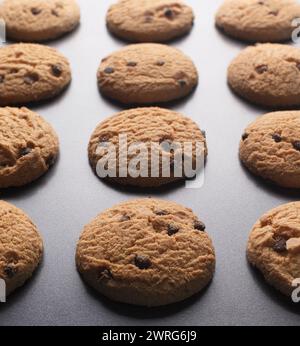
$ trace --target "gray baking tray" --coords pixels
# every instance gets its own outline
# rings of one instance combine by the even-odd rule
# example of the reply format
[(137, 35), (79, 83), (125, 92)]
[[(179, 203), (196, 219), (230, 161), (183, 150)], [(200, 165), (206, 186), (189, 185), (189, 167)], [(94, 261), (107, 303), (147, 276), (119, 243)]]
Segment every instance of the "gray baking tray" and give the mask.
[[(267, 285), (259, 274), (248, 265), (245, 256), (245, 249), (250, 229), (259, 216), (271, 208), (287, 202), (300, 199), (300, 193), (273, 187), (247, 173), (238, 160), (238, 147), (241, 134), (246, 125), (266, 110), (249, 105), (232, 94), (226, 83), (226, 70), (229, 63), (245, 45), (225, 37), (214, 27), (214, 15), (222, 0), (186, 0), (194, 9), (196, 17), (195, 25), (190, 35), (171, 43), (192, 57), (199, 70), (200, 77), (199, 86), (192, 96), (167, 106), (191, 117), (207, 132), (209, 155), (206, 167), (204, 187), (200, 189), (186, 189), (182, 183), (158, 190), (145, 190), (127, 189), (105, 184), (96, 178), (89, 166), (87, 155), (87, 145), (91, 134), (97, 124), (108, 116), (118, 111), (122, 108), (101, 97), (96, 85), (96, 72), (101, 58), (127, 44), (114, 38), (107, 32), (105, 24), (105, 13), (114, 0), (79, 0), (82, 14), (81, 26), (72, 34), (49, 44), (57, 48), (69, 58), (72, 66), (73, 78), (72, 84), (62, 96), (52, 101), (31, 107), (47, 119), (55, 128), (60, 138), (61, 152), (59, 161), (47, 175), (27, 187), (0, 192), (0, 197), (25, 210), (38, 226), (44, 239), (45, 253), (43, 263), (30, 281), (9, 298), (8, 302), (0, 305), (0, 325), (148, 325), (300, 325), (300, 305), (293, 304)], [(207, 230), (213, 239), (217, 256), (217, 267), (213, 282), (203, 293), (184, 302), (161, 308), (153, 309), (139, 308), (112, 302), (96, 294), (83, 283), (76, 271), (74, 261), (75, 247), (83, 226), (104, 209), (127, 199), (150, 196), (172, 200), (192, 208), (207, 225)]]

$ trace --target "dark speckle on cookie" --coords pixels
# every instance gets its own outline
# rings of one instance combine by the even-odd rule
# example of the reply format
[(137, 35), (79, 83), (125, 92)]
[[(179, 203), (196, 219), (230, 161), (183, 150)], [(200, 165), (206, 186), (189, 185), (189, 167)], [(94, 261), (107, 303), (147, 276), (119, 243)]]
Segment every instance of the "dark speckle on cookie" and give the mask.
[(134, 260), (135, 266), (142, 270), (145, 270), (150, 268), (151, 267), (151, 263), (150, 259), (146, 256), (140, 255), (136, 255)]
[(178, 226), (171, 224), (169, 226), (168, 224), (167, 231), (168, 235), (171, 236), (179, 232), (180, 228)]

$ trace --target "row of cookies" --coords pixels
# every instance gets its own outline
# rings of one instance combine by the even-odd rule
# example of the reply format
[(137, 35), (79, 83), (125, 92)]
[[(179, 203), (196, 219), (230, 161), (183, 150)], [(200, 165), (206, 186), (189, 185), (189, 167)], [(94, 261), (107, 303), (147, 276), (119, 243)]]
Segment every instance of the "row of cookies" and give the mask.
[[(124, 40), (134, 42), (164, 42), (181, 36), (189, 32), (193, 26), (194, 16), (192, 8), (180, 0), (120, 0), (109, 8), (106, 17), (107, 27), (111, 33)], [(256, 42), (278, 42), (290, 40), (294, 29), (299, 24), (292, 25), (293, 21), (300, 17), (300, 5), (294, 0), (226, 0), (216, 13), (216, 26), (229, 36), (245, 41)], [(76, 0), (53, 0), (49, 1), (37, 0), (3, 0), (0, 6), (0, 18), (5, 20), (7, 35), (10, 40), (25, 42), (40, 42), (55, 39), (73, 30), (78, 26), (80, 19), (80, 10)]]
[[(127, 172), (129, 162), (125, 162), (126, 168), (121, 166), (120, 158), (123, 154), (119, 146), (119, 135), (127, 135), (126, 150), (133, 143), (143, 143), (148, 146), (155, 142), (159, 145), (160, 155), (167, 155), (172, 159), (176, 158), (176, 147), (173, 152), (164, 148), (163, 143), (166, 141), (179, 144), (181, 150), (186, 142), (197, 143), (202, 143), (204, 157), (208, 155), (206, 135), (205, 131), (201, 130), (195, 122), (177, 112), (157, 107), (146, 107), (126, 110), (110, 117), (100, 123), (91, 136), (88, 148), (89, 160), (93, 169), (97, 173), (97, 164), (104, 154), (99, 149), (100, 143), (110, 143), (116, 146), (116, 154), (118, 173), (123, 167)], [(59, 140), (52, 126), (36, 113), (24, 107), (20, 108), (2, 107), (0, 111), (0, 139), (0, 188), (22, 186), (35, 180), (45, 173), (55, 162), (59, 152)], [(300, 169), (299, 165), (300, 157), (300, 111), (280, 111), (266, 114), (260, 117), (247, 127), (241, 137), (240, 148), (240, 159), (251, 172), (281, 186), (291, 188), (300, 188)], [(163, 176), (161, 168), (159, 176), (151, 177), (151, 166), (149, 166), (147, 177), (117, 176), (108, 178), (115, 182), (128, 185), (155, 187), (173, 182), (185, 177)], [(195, 166), (196, 157), (192, 156), (193, 166)], [(180, 165), (184, 165), (183, 160)]]
[[(125, 47), (103, 59), (100, 65), (97, 76), (100, 90), (103, 95), (123, 103), (132, 104), (147, 104), (160, 103), (179, 99), (191, 93), (198, 83), (198, 72), (191, 59), (177, 49), (164, 45), (147, 43), (149, 44), (136, 44)], [(228, 71), (228, 83), (237, 94), (254, 103), (266, 106), (279, 108), (296, 106), (300, 105), (300, 49), (295, 47), (276, 44), (261, 44), (256, 46), (248, 47), (237, 56), (230, 65)], [(71, 80), (71, 72), (69, 63), (66, 58), (53, 48), (36, 44), (13, 44), (0, 49), (0, 105), (4, 106), (27, 103), (51, 98), (64, 90)]]
[[(77, 245), (76, 260), (77, 269), (87, 283), (102, 294), (116, 301), (145, 306), (158, 306), (174, 303), (185, 299), (199, 292), (211, 282), (215, 269), (215, 251), (211, 240), (206, 231), (205, 224), (189, 209), (169, 201), (158, 200), (150, 198), (125, 202), (106, 210), (85, 226)], [(269, 283), (289, 297), (294, 289), (294, 280), (300, 276), (298, 261), (300, 249), (300, 230), (296, 227), (295, 220), (300, 211), (300, 202), (294, 202), (274, 209), (262, 216), (255, 224), (250, 235), (247, 248), (248, 260), (262, 272)], [(36, 226), (23, 211), (6, 202), (0, 201), (0, 232), (1, 240), (0, 277), (5, 281), (7, 294), (11, 293), (29, 279), (42, 259), (43, 251), (43, 241)]]

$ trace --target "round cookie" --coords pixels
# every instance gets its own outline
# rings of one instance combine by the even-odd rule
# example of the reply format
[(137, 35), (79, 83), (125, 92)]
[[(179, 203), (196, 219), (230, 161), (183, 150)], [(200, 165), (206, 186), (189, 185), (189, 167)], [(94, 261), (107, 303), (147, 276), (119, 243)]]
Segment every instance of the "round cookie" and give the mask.
[(295, 26), (292, 25), (293, 20), (300, 17), (300, 4), (293, 0), (226, 0), (216, 14), (216, 25), (225, 33), (233, 37), (244, 41), (257, 42), (279, 42), (289, 40), (291, 39), (293, 30), (295, 30)]
[(292, 188), (300, 188), (300, 168), (299, 164), (300, 160), (300, 111), (285, 111), (270, 113), (260, 117), (245, 129), (240, 145), (240, 156), (241, 160), (250, 171), (283, 187)]
[(36, 227), (29, 218), (23, 211), (8, 203), (0, 200), (0, 279), (4, 280), (6, 285), (6, 295), (9, 295), (13, 291), (24, 284), (32, 275), (42, 258), (43, 246), (42, 240)]
[(268, 283), (269, 283), (284, 294), (290, 296), (294, 289), (293, 285), (293, 281), (300, 278), (300, 202), (294, 202), (277, 207), (261, 217), (254, 226), (249, 238), (247, 252), (248, 258), (251, 264), (258, 268), (263, 274)]
[(249, 47), (242, 51), (233, 61), (229, 67), (228, 72), (228, 82), (233, 91), (250, 102), (261, 105), (273, 108), (282, 108), (300, 105), (300, 49), (288, 45), (272, 44), (257, 44), (259, 45)]
[(128, 201), (105, 211), (85, 227), (77, 246), (76, 259), (77, 267), (84, 280), (95, 289), (104, 295), (116, 301), (143, 306), (159, 306), (177, 302), (185, 299), (195, 294), (204, 288), (212, 279), (215, 266), (215, 257), (213, 245), (209, 237), (205, 232), (205, 225), (193, 214), (192, 210), (171, 202), (152, 199), (141, 199)]
[(7, 108), (0, 108), (0, 188), (15, 187), (24, 185), (35, 180), (44, 174), (55, 161), (58, 155), (59, 145), (57, 136), (52, 127), (42, 117), (26, 108)]
[(190, 31), (193, 25), (194, 15), (192, 9), (181, 1), (177, 0), (120, 0), (109, 8), (106, 19), (108, 29), (117, 36), (123, 39), (136, 42), (162, 42), (170, 40), (183, 35)]
[[(185, 143), (192, 143), (193, 149), (192, 153), (185, 152), (186, 157), (191, 158), (190, 164), (194, 170), (197, 162), (199, 169), (207, 154), (207, 148), (206, 144), (205, 133), (201, 131), (195, 122), (179, 113), (165, 109), (153, 107), (126, 110), (115, 115), (100, 123), (95, 130), (91, 137), (88, 150), (90, 163), (93, 169), (97, 173), (97, 164), (101, 158), (108, 155), (107, 143), (115, 145), (117, 156), (116, 177), (107, 178), (115, 182), (127, 185), (133, 185), (143, 187), (152, 187), (170, 183), (185, 178), (184, 173), (184, 163), (186, 163), (182, 158)], [(128, 148), (137, 143), (144, 143), (148, 151), (143, 157), (146, 163), (146, 178), (141, 174), (137, 177), (133, 177), (130, 173), (130, 151)], [(159, 155), (159, 163), (155, 165), (156, 160), (150, 160), (151, 148), (157, 148)], [(174, 173), (175, 168), (172, 169), (172, 163), (176, 168), (175, 163), (180, 167), (182, 173), (181, 177), (176, 177)], [(126, 135), (127, 145), (124, 149), (123, 144), (120, 151), (120, 135)], [(169, 175), (165, 174), (162, 168), (166, 157), (170, 170)], [(123, 165), (122, 157), (122, 153), (128, 153), (129, 158)], [(154, 177), (151, 173), (154, 167), (157, 167), (158, 176)], [(174, 151), (169, 149), (168, 145), (173, 145), (179, 149)], [(124, 168), (128, 175), (126, 178), (120, 173)], [(196, 145), (199, 148), (197, 152)]]
[(158, 44), (145, 43), (126, 46), (120, 50), (103, 59), (98, 71), (98, 82), (101, 93), (106, 96), (117, 101), (127, 104), (146, 104), (166, 102), (178, 99), (190, 94), (197, 84), (198, 80), (198, 76), (196, 68), (190, 58), (185, 55), (178, 49), (164, 45)]
[(79, 24), (80, 18), (80, 10), (75, 0), (4, 0), (0, 5), (0, 17), (6, 22), (6, 27), (7, 37), (12, 40), (27, 42), (39, 42), (57, 38), (71, 31)]
[(0, 105), (5, 106), (23, 104), (52, 98), (62, 92), (70, 82), (71, 78), (71, 72), (68, 60), (55, 49), (47, 46), (35, 44), (15, 44), (0, 48)]

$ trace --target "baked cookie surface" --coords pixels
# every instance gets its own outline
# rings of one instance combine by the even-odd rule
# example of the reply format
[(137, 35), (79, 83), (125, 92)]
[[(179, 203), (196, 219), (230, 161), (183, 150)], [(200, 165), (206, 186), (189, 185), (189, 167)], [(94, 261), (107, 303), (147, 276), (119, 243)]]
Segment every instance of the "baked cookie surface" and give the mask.
[(245, 129), (240, 145), (240, 156), (241, 160), (250, 171), (281, 186), (291, 188), (300, 188), (300, 111), (285, 111), (269, 113), (260, 117)]
[(71, 72), (69, 63), (67, 59), (55, 49), (46, 46), (35, 44), (15, 44), (0, 48), (0, 105), (5, 106), (23, 104), (39, 101), (51, 98), (62, 92), (71, 81)]
[(183, 35), (190, 31), (192, 27), (194, 18), (193, 10), (181, 1), (177, 0), (121, 0), (109, 8), (106, 19), (108, 28), (115, 35), (126, 40), (137, 42), (162, 42), (170, 40)]
[(4, 280), (6, 284), (6, 294), (8, 295), (17, 288), (23, 285), (26, 280), (30, 278), (37, 267), (42, 258), (43, 246), (42, 240), (36, 227), (29, 218), (23, 211), (8, 203), (0, 200), (0, 278)]
[(245, 49), (233, 60), (228, 69), (228, 83), (234, 92), (245, 99), (253, 103), (272, 108), (280, 108), (296, 106), (300, 105), (300, 49), (292, 46), (277, 44), (257, 44), (259, 45), (249, 47)]
[(268, 282), (284, 294), (290, 296), (295, 287), (293, 287), (293, 281), (300, 278), (300, 202), (295, 202), (283, 205), (276, 208), (263, 215), (254, 226), (249, 239), (247, 253), (250, 263), (256, 267), (261, 271)]
[(85, 227), (77, 246), (76, 261), (78, 269), (85, 281), (102, 294), (114, 300), (137, 305), (154, 306), (164, 305), (183, 300), (195, 294), (205, 287), (212, 279), (215, 266), (215, 256), (212, 243), (205, 230), (205, 225), (188, 209), (172, 202), (152, 199), (140, 199), (126, 202), (106, 210)]
[(190, 94), (197, 84), (198, 80), (198, 74), (196, 68), (191, 59), (175, 48), (160, 44), (146, 43), (144, 44), (136, 44), (127, 46), (103, 59), (98, 70), (98, 82), (101, 93), (106, 96), (114, 100), (127, 104), (149, 104), (166, 102), (179, 99)]
[[(92, 135), (89, 144), (89, 159), (93, 170), (97, 172), (97, 164), (99, 160), (108, 154), (107, 143), (115, 146), (117, 154), (117, 173), (115, 178), (110, 178), (112, 181), (127, 185), (133, 185), (143, 187), (150, 187), (158, 186), (176, 181), (185, 178), (184, 162), (186, 163), (182, 157), (185, 153), (187, 159), (191, 158), (190, 164), (192, 169), (196, 169), (196, 162), (200, 169), (207, 154), (207, 148), (206, 144), (205, 133), (201, 131), (195, 122), (179, 113), (166, 109), (154, 107), (131, 109), (118, 113), (99, 124)], [(146, 177), (142, 177), (142, 173), (137, 177), (131, 177), (129, 169), (131, 156), (129, 146), (138, 145), (142, 143), (146, 145), (147, 151), (144, 156), (146, 167)], [(168, 163), (170, 168), (170, 173), (168, 177), (163, 173), (162, 166), (165, 158), (168, 159)], [(159, 161), (157, 165), (155, 160), (150, 158), (151, 152), (151, 147), (159, 152)], [(174, 173), (176, 160), (182, 172), (181, 177), (176, 177)], [(185, 143), (191, 143), (193, 149), (184, 153), (184, 147)], [(120, 135), (126, 135), (127, 146), (123, 147)], [(128, 153), (129, 160), (123, 164), (121, 160), (121, 156)], [(123, 167), (128, 173), (128, 177), (122, 177), (120, 173)], [(156, 166), (155, 172), (159, 172), (158, 177), (151, 173)], [(175, 151), (170, 150), (168, 146), (174, 145)]]
[(0, 108), (0, 188), (22, 186), (35, 180), (44, 174), (55, 161), (58, 155), (59, 145), (57, 136), (51, 125), (46, 122), (42, 117), (26, 108), (7, 108)]
[(5, 0), (0, 3), (0, 17), (6, 22), (6, 30), (8, 38), (13, 40), (25, 42), (39, 42), (57, 38), (73, 30), (79, 24), (80, 18), (80, 10), (75, 0)]
[(289, 40), (291, 40), (293, 30), (295, 30), (295, 26), (292, 25), (293, 20), (300, 17), (300, 4), (293, 0), (226, 0), (216, 14), (216, 25), (223, 31), (230, 36), (244, 41), (257, 42), (279, 42)]

